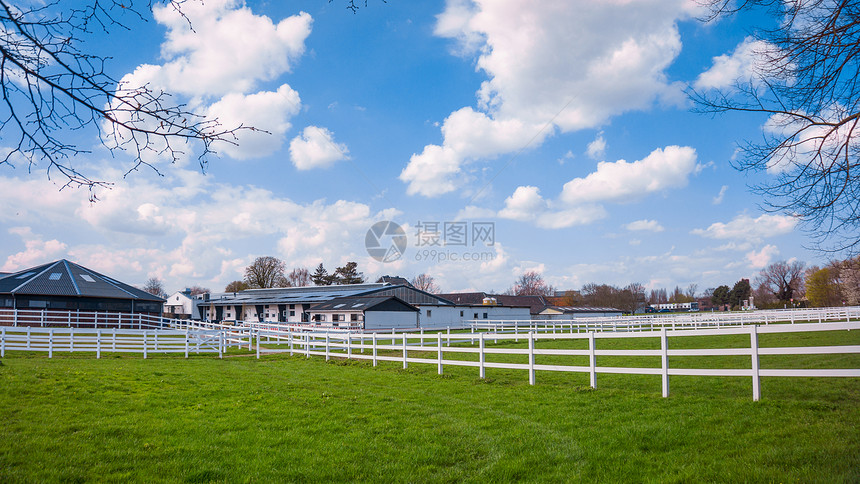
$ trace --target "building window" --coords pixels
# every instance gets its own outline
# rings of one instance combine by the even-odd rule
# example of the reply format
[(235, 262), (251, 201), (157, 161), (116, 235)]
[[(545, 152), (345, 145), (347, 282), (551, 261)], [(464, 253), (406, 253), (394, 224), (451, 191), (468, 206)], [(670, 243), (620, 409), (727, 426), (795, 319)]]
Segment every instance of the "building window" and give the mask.
[(289, 309), (295, 309), (295, 304), (290, 304), (289, 307)]
[(289, 316), (293, 317), (294, 315), (295, 317), (295, 312), (294, 310), (290, 310), (289, 312)]
[(472, 319), (478, 319), (478, 313), (474, 313), (474, 318)]
[(487, 319), (488, 317), (488, 313), (484, 312), (486, 313), (483, 313), (483, 319)]
[(356, 313), (352, 313), (350, 316), (350, 321), (355, 322), (359, 320), (358, 318), (358, 314)]
[(427, 317), (431, 317), (431, 310), (429, 309), (427, 309), (426, 312)]
[(464, 312), (462, 309), (460, 312), (460, 317), (464, 317)]

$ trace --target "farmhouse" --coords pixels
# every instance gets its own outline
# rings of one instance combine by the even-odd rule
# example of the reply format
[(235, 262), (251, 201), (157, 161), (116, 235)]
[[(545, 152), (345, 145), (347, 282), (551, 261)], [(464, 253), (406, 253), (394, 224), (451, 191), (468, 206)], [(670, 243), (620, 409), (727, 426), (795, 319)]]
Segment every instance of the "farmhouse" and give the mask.
[(162, 310), (163, 299), (64, 259), (27, 269), (0, 277), (0, 309), (39, 310), (50, 310), (54, 313), (65, 311), (107, 311), (117, 313), (134, 313), (159, 315)]

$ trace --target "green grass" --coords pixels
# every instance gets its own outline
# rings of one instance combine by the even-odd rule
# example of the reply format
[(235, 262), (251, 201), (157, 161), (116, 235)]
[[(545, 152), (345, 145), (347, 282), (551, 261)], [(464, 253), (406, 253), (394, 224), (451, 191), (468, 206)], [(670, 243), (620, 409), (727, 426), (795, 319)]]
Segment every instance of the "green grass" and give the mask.
[[(588, 389), (588, 374), (538, 372), (536, 386), (529, 386), (526, 371), (487, 369), (487, 380), (477, 379), (477, 368), (446, 366), (444, 376), (436, 376), (436, 365), (415, 365), (403, 371), (398, 363), (381, 363), (377, 369), (364, 362), (281, 356), (262, 357), (151, 356), (108, 355), (97, 361), (92, 355), (16, 353), (3, 358), (0, 368), (0, 482), (355, 482), (508, 482), (512, 481), (581, 482), (860, 482), (860, 379), (763, 378), (761, 402), (752, 402), (750, 379), (725, 377), (672, 377), (670, 399), (661, 399), (659, 376), (598, 375), (598, 389)], [(858, 344), (860, 331), (791, 335), (761, 335), (762, 346)], [(858, 355), (817, 355), (762, 360), (762, 367), (858, 368)], [(671, 341), (674, 347), (747, 346), (748, 337), (697, 337)], [(669, 363), (678, 366), (748, 367), (748, 358), (708, 357), (692, 359), (673, 358)], [(599, 348), (654, 348), (656, 339), (599, 341)], [(652, 358), (602, 357), (600, 365), (656, 366)], [(581, 357), (538, 357), (538, 363), (581, 364)], [(538, 347), (580, 347), (581, 342), (541, 342)], [(491, 361), (522, 361), (521, 357), (493, 355)], [(468, 358), (472, 355), (446, 354), (446, 358)]]

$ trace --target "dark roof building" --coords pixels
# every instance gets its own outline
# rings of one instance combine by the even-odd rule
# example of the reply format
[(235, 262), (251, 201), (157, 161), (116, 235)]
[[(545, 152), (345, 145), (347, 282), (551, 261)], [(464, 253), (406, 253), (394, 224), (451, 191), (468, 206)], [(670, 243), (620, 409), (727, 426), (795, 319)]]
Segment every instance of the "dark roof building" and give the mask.
[(538, 314), (551, 304), (542, 296), (536, 295), (495, 295), (482, 292), (471, 292), (467, 293), (457, 293), (439, 294), (439, 297), (449, 300), (458, 305), (482, 305), (485, 299), (494, 299), (496, 304), (503, 306), (522, 307), (527, 306), (530, 310), (530, 314), (534, 315)]
[(164, 299), (64, 259), (5, 275), (0, 277), (0, 308), (76, 310), (87, 311), (106, 311), (132, 313), (160, 314)]

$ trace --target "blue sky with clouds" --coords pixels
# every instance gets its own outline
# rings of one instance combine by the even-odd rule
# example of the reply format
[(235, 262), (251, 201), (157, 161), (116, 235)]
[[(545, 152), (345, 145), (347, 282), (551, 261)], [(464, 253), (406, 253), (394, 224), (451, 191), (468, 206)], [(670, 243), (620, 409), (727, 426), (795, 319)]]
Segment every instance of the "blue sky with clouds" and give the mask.
[[(366, 276), (431, 274), (444, 290), (504, 290), (524, 271), (537, 270), (558, 289), (576, 289), (589, 282), (623, 285), (638, 281), (650, 288), (698, 285), (700, 290), (754, 276), (766, 263), (793, 258), (821, 264), (821, 256), (802, 248), (810, 242), (791, 217), (760, 211), (761, 198), (746, 187), (774, 174), (744, 174), (730, 167), (738, 142), (758, 137), (766, 119), (734, 114), (714, 117), (693, 113), (685, 90), (723, 88), (749, 73), (756, 58), (748, 29), (772, 18), (743, 16), (703, 25), (694, 2), (675, 0), (609, 1), (372, 1), (354, 16), (341, 1), (248, 2), (211, 0), (185, 6), (193, 28), (171, 10), (157, 7), (148, 23), (135, 22), (133, 31), (88, 38), (84, 47), (111, 55), (110, 72), (128, 83), (165, 88), (197, 112), (217, 117), (225, 126), (252, 125), (271, 133), (242, 132), (238, 146), (222, 145), (205, 174), (199, 170), (193, 145), (175, 165), (152, 156), (163, 177), (146, 168), (122, 177), (130, 162), (100, 147), (97, 131), (78, 133), (80, 146), (92, 146), (92, 153), (74, 160), (75, 165), (117, 183), (91, 205), (84, 190), (61, 190), (38, 168), (0, 166), (2, 270), (11, 271), (63, 257), (137, 285), (157, 275), (170, 291), (197, 284), (219, 291), (259, 255), (275, 255), (292, 267), (337, 266), (354, 259)], [(406, 230), (409, 245), (400, 260), (382, 263), (365, 251), (367, 229), (380, 220), (393, 220)], [(433, 223), (452, 227), (494, 225), (494, 244), (469, 240), (466, 245), (431, 246)]]

